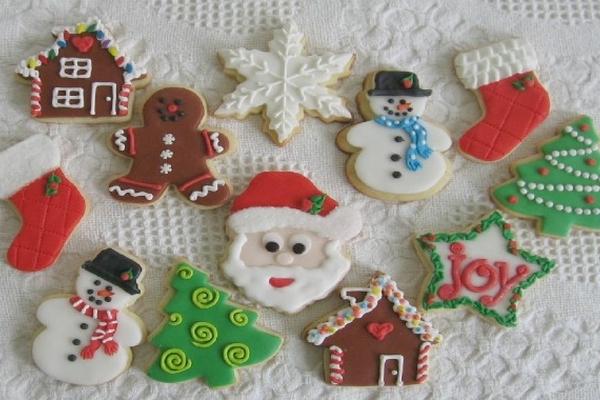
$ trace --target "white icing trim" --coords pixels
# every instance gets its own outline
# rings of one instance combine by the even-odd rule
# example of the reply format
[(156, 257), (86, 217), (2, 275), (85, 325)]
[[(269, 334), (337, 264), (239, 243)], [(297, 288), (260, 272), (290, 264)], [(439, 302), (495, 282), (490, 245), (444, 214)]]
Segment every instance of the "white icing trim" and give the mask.
[(174, 134), (170, 133), (165, 133), (162, 138), (163, 143), (168, 146), (173, 144), (175, 141), (176, 140)]
[(50, 138), (43, 134), (36, 134), (23, 141), (12, 146), (0, 152), (0, 198), (8, 198), (33, 181), (39, 178), (44, 174), (53, 170), (60, 166), (60, 155), (58, 147)]
[(212, 145), (214, 149), (217, 153), (221, 153), (225, 150), (224, 149), (221, 145), (220, 147), (219, 134), (218, 132), (214, 132), (210, 135), (210, 139), (212, 140)]
[(194, 191), (189, 195), (189, 199), (192, 201), (196, 201), (199, 197), (202, 198), (206, 197), (209, 193), (210, 192), (217, 192), (220, 186), (225, 186), (225, 182), (222, 180), (217, 180), (219, 179), (212, 181), (212, 184), (204, 185), (201, 190), (202, 191)]
[(163, 163), (160, 167), (160, 173), (165, 175), (171, 173), (173, 170), (172, 165), (168, 163)]
[(111, 109), (111, 115), (116, 115), (117, 113), (116, 109), (117, 105), (117, 88), (116, 83), (112, 82), (92, 82), (91, 104), (90, 111), (90, 115), (95, 115), (96, 113), (95, 109), (96, 103), (96, 92), (98, 87), (109, 87), (112, 89), (111, 102), (112, 100)]
[(153, 194), (147, 192), (141, 191), (137, 192), (133, 189), (129, 188), (123, 189), (119, 186), (116, 185), (109, 187), (109, 192), (116, 192), (119, 196), (123, 197), (127, 195), (134, 197), (144, 197), (149, 201), (153, 199), (154, 198)]
[[(77, 87), (54, 87), (52, 94), (52, 107), (57, 108), (63, 108), (80, 109), (84, 107), (84, 92), (83, 88)], [(71, 103), (70, 100), (78, 100), (78, 103)]]
[(404, 357), (401, 355), (388, 355), (382, 354), (380, 356), (379, 377), (378, 386), (385, 386), (385, 365), (387, 361), (392, 360), (397, 360), (398, 364), (397, 373), (397, 377), (396, 386), (403, 386), (402, 374), (403, 376), (403, 363)]
[(118, 148), (121, 152), (125, 150), (125, 144), (128, 140), (126, 135), (123, 129), (119, 129), (115, 134), (115, 138), (114, 143)]
[(341, 299), (349, 301), (352, 306), (356, 303), (356, 299), (348, 294), (350, 292), (362, 292), (366, 293), (370, 292), (370, 288), (360, 287), (346, 287), (341, 289), (340, 294)]
[(515, 74), (534, 70), (538, 68), (538, 61), (535, 51), (531, 45), (523, 39), (509, 39), (481, 48), (461, 53), (457, 55), (454, 61), (457, 75), (467, 89), (474, 89), (487, 84), (498, 81)]
[[(92, 69), (92, 63), (91, 59), (87, 58), (68, 57), (60, 58), (60, 65), (59, 76), (63, 78), (78, 79), (86, 79), (91, 77)], [(82, 74), (77, 74), (83, 70), (85, 72)], [(71, 70), (71, 72), (67, 72), (66, 70)]]
[(362, 221), (360, 213), (352, 207), (339, 206), (324, 217), (295, 209), (283, 207), (254, 207), (237, 211), (229, 217), (227, 223), (230, 228), (238, 233), (249, 233), (266, 231), (274, 228), (293, 227), (299, 229), (307, 229), (319, 233), (323, 236), (333, 239), (348, 240), (359, 234), (362, 227)]

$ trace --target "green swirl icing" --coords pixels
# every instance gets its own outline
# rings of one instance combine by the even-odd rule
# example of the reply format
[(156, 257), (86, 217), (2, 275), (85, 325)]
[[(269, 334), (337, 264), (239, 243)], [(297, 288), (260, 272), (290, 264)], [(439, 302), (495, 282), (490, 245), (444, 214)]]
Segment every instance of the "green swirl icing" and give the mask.
[(229, 320), (230, 318), (231, 323), (237, 326), (244, 326), (248, 324), (249, 320), (248, 316), (247, 315), (243, 310), (239, 309), (234, 309), (236, 310), (231, 311), (229, 315)]
[(211, 288), (202, 287), (195, 290), (192, 295), (192, 301), (196, 307), (203, 309), (209, 308), (215, 305), (218, 301), (220, 296), (218, 291)]
[(185, 264), (181, 264), (183, 265), (180, 265), (177, 271), (178, 276), (182, 278), (183, 279), (191, 279), (194, 274), (194, 272), (192, 268)]
[(218, 331), (216, 327), (210, 323), (206, 322), (195, 322), (190, 329), (190, 333), (192, 338), (192, 344), (195, 346), (204, 348), (209, 347), (217, 340), (218, 335)]
[(240, 366), (245, 363), (249, 359), (250, 355), (250, 351), (249, 347), (244, 344), (240, 343), (233, 343), (228, 345), (227, 345), (223, 351), (223, 359), (228, 365), (232, 367), (236, 367)]
[(172, 348), (163, 352), (160, 359), (160, 368), (167, 373), (172, 374), (180, 373), (185, 371), (191, 367), (192, 363), (184, 351), (178, 348)]
[(183, 316), (179, 313), (173, 313), (169, 315), (169, 324), (175, 326), (181, 324), (183, 320)]

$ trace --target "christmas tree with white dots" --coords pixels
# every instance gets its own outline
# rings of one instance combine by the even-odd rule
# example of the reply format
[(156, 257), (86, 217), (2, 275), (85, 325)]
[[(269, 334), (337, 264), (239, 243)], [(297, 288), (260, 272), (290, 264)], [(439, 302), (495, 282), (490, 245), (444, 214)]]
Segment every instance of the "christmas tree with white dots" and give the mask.
[(514, 178), (492, 189), (492, 198), (503, 209), (521, 217), (538, 219), (538, 229), (541, 234), (563, 238), (568, 235), (572, 226), (595, 230), (600, 230), (600, 162), (599, 139), (591, 118), (587, 116), (582, 116), (560, 130), (559, 135), (541, 145), (542, 156), (538, 155), (520, 161), (512, 167)]

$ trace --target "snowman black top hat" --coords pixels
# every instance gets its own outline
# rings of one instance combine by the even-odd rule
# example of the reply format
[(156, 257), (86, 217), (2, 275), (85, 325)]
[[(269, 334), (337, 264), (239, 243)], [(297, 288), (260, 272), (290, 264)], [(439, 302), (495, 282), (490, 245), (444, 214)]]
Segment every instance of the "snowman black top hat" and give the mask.
[(404, 71), (381, 71), (376, 73), (374, 80), (375, 87), (367, 92), (372, 96), (396, 96), (403, 95), (417, 97), (421, 97), (430, 96), (432, 92), (430, 89), (423, 89), (419, 87), (419, 83), (417, 75), (412, 72)]
[(82, 268), (94, 274), (119, 287), (130, 294), (139, 294), (140, 290), (137, 283), (137, 280), (141, 273), (142, 269), (140, 265), (136, 262), (122, 254), (110, 248), (102, 250), (92, 261), (86, 261), (82, 266)]

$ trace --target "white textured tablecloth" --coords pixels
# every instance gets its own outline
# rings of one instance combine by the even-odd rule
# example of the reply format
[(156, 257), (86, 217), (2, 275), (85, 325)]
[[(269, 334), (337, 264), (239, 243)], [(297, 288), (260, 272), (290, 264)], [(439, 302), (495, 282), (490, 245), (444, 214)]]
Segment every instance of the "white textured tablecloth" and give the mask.
[[(448, 187), (429, 200), (397, 205), (385, 204), (361, 195), (348, 184), (343, 173), (346, 156), (336, 149), (334, 138), (341, 126), (306, 118), (297, 137), (284, 148), (276, 148), (260, 130), (260, 117), (251, 117), (243, 121), (209, 119), (209, 124), (234, 131), (240, 142), (240, 152), (219, 164), (219, 169), (232, 180), (238, 193), (257, 171), (280, 168), (307, 171), (317, 184), (340, 201), (360, 207), (367, 223), (361, 236), (352, 243), (353, 268), (341, 284), (363, 286), (376, 268), (391, 274), (413, 302), (425, 275), (408, 240), (414, 231), (449, 230), (466, 226), (494, 207), (487, 197), (488, 187), (509, 177), (508, 163), (533, 153), (537, 142), (552, 135), (557, 127), (580, 113), (588, 113), (600, 124), (600, 2), (592, 0), (466, 0), (462, 1), (262, 0), (152, 0), (146, 1), (4, 0), (0, 2), (0, 147), (4, 148), (35, 133), (46, 133), (60, 144), (65, 171), (82, 187), (90, 203), (88, 214), (54, 267), (35, 274), (23, 274), (5, 265), (0, 266), (0, 399), (83, 399), (286, 398), (450, 398), (463, 399), (598, 398), (600, 367), (600, 235), (576, 231), (564, 241), (537, 237), (531, 223), (512, 219), (522, 246), (557, 260), (558, 266), (548, 277), (527, 291), (520, 307), (518, 328), (502, 329), (465, 310), (432, 315), (432, 319), (446, 339), (432, 354), (430, 382), (406, 388), (341, 389), (324, 384), (322, 376), (321, 349), (304, 343), (299, 334), (307, 323), (343, 304), (335, 294), (292, 317), (263, 309), (259, 323), (281, 333), (286, 339), (281, 352), (264, 366), (239, 370), (239, 384), (216, 392), (198, 381), (167, 385), (150, 380), (143, 371), (153, 358), (153, 347), (146, 343), (134, 349), (133, 367), (111, 383), (93, 387), (79, 387), (56, 382), (35, 367), (30, 352), (35, 331), (40, 328), (34, 313), (43, 298), (54, 293), (71, 293), (79, 264), (106, 244), (120, 246), (146, 261), (145, 294), (133, 308), (153, 330), (162, 318), (158, 305), (164, 292), (165, 274), (176, 256), (184, 256), (207, 269), (215, 283), (234, 289), (217, 267), (226, 242), (223, 229), (227, 208), (202, 213), (171, 193), (156, 206), (141, 208), (118, 204), (110, 199), (105, 188), (110, 177), (126, 170), (127, 160), (110, 153), (104, 139), (120, 125), (49, 125), (32, 120), (28, 108), (29, 89), (14, 80), (14, 68), (19, 60), (49, 46), (51, 26), (71, 25), (95, 14), (106, 22), (125, 49), (154, 76), (152, 85), (137, 99), (141, 100), (156, 86), (170, 83), (191, 86), (205, 95), (212, 111), (236, 83), (223, 74), (216, 57), (216, 49), (241, 47), (265, 49), (273, 28), (292, 17), (307, 35), (308, 51), (354, 51), (358, 57), (351, 77), (342, 82), (340, 92), (352, 100), (367, 72), (385, 66), (417, 71), (423, 85), (434, 89), (426, 115), (449, 128), (454, 140), (480, 115), (476, 97), (462, 87), (453, 71), (454, 54), (512, 36), (526, 36), (536, 48), (541, 67), (538, 73), (552, 95), (553, 113), (510, 158), (490, 166), (464, 160), (453, 148), (448, 154), (453, 163), (453, 177)], [(5, 203), (0, 208), (0, 252), (5, 253), (20, 223), (12, 208)], [(247, 304), (243, 296), (235, 290), (232, 299)], [(132, 123), (140, 123), (139, 102)]]

